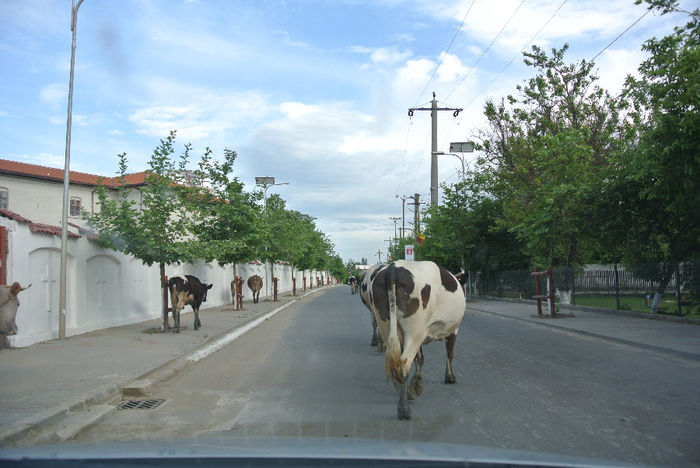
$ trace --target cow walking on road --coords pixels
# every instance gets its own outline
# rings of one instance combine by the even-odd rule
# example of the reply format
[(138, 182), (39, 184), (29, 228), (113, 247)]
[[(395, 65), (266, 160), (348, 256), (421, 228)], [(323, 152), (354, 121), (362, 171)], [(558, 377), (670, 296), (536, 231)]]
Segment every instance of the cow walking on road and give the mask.
[(180, 332), (180, 312), (186, 305), (190, 304), (194, 312), (194, 329), (197, 330), (201, 325), (199, 318), (199, 309), (202, 303), (207, 301), (207, 292), (214, 285), (203, 283), (196, 277), (191, 275), (185, 275), (185, 278), (178, 276), (171, 278), (168, 282), (168, 287), (170, 291), (172, 311), (176, 333)]
[(373, 331), (370, 346), (377, 346), (377, 352), (384, 352), (385, 348), (384, 341), (381, 334), (378, 331), (377, 319), (372, 310), (370, 296), (370, 289), (372, 281), (380, 270), (386, 267), (386, 264), (379, 264), (371, 267), (366, 271), (361, 280), (359, 288), (361, 300), (370, 312), (370, 317)]
[(358, 291), (359, 283), (358, 279), (354, 276), (350, 276), (348, 280), (348, 284), (350, 285), (351, 289), (351, 294), (353, 294), (353, 295)]
[[(385, 367), (388, 376), (395, 384), (399, 392), (398, 419), (411, 419), (409, 400), (422, 393), (422, 381), (421, 370), (424, 359), (421, 346), (435, 340), (445, 340), (446, 350), (446, 360), (445, 383), (456, 383), (456, 378), (452, 369), (453, 352), (459, 326), (465, 312), (465, 296), (455, 276), (441, 266), (429, 261), (409, 262), (400, 260), (376, 271), (369, 287), (370, 307), (376, 318), (380, 332), (386, 343)], [(414, 377), (409, 381), (410, 368), (415, 361)]]
[(251, 289), (253, 296), (253, 302), (258, 304), (259, 299), (259, 295), (263, 285), (263, 279), (258, 275), (254, 275), (249, 277), (247, 281), (247, 286)]

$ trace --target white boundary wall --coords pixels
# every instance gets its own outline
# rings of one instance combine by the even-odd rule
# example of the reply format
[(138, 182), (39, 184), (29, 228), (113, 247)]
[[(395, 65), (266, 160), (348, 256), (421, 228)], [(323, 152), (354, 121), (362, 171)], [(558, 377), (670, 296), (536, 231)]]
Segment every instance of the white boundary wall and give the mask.
[[(146, 321), (161, 317), (162, 300), (158, 265), (146, 266), (139, 259), (100, 246), (84, 237), (68, 239), (66, 337), (101, 329)], [(0, 216), (0, 226), (6, 226), (8, 241), (7, 270), (7, 284), (17, 281), (23, 286), (32, 284), (31, 288), (19, 294), (20, 304), (17, 317), (18, 334), (7, 339), (14, 348), (58, 338), (58, 319), (61, 236), (30, 231), (28, 224)], [(199, 263), (191, 265), (166, 265), (167, 277), (191, 274), (208, 283), (214, 284), (202, 309), (233, 303), (230, 287), (233, 276), (233, 266), (220, 267), (217, 263)], [(329, 276), (327, 272), (313, 271), (293, 271), (289, 264), (275, 263), (274, 274), (278, 279), (278, 297), (292, 293), (292, 274), (297, 278), (297, 293), (303, 290), (303, 278), (313, 278), (313, 288), (317, 287), (316, 277), (324, 276), (324, 284), (328, 284)], [(266, 279), (266, 265), (258, 262), (236, 265), (236, 273), (245, 280), (256, 273)], [(251, 290), (243, 284), (244, 301), (252, 300)], [(263, 289), (261, 296), (266, 297)]]

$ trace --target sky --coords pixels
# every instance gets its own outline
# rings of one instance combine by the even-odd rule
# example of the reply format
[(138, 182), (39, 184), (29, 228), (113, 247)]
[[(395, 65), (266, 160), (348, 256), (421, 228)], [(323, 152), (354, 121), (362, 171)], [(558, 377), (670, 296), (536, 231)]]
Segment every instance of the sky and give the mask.
[[(680, 12), (661, 16), (630, 0), (345, 0), (219, 0), (84, 0), (78, 10), (70, 169), (110, 177), (118, 172), (118, 154), (126, 151), (130, 172), (144, 171), (155, 146), (172, 130), (177, 130), (177, 155), (191, 142), (193, 168), (207, 146), (221, 159), (225, 147), (237, 151), (235, 173), (249, 191), (255, 189), (255, 176), (269, 176), (289, 184), (271, 187), (267, 194), (278, 193), (290, 208), (314, 217), (318, 228), (328, 235), (343, 261), (368, 259), (370, 264), (386, 259), (388, 241), (401, 225), (402, 199), (419, 192), (421, 201), (430, 202), (431, 112), (406, 112), (413, 107), (429, 107), (433, 91), (440, 107), (464, 109), (455, 119), (451, 112), (438, 112), (438, 151), (449, 152), (449, 142), (474, 140), (480, 129), (485, 129), (484, 102), (516, 93), (516, 87), (535, 74), (522, 62), (522, 52), (535, 44), (548, 50), (570, 44), (565, 58), (570, 62), (595, 59), (598, 84), (617, 95), (627, 74), (634, 74), (645, 55), (640, 48), (646, 39), (668, 35), (688, 18)], [(0, 0), (0, 158), (59, 168), (64, 168), (71, 43), (71, 0)], [(439, 183), (455, 183), (461, 163), (457, 157), (439, 156)], [(697, 0), (679, 2), (686, 11), (698, 7)], [(405, 208), (407, 230), (412, 224), (412, 205)], [(478, 154), (464, 153), (468, 165)]]

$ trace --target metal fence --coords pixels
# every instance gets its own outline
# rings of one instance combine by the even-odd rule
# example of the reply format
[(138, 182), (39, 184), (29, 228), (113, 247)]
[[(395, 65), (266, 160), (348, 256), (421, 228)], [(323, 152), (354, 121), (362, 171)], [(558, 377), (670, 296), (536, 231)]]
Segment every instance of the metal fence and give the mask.
[[(664, 296), (675, 296), (683, 314), (696, 309), (700, 303), (700, 262), (683, 262), (671, 264), (607, 265), (591, 265), (578, 268), (552, 268), (554, 287), (559, 291), (569, 291), (571, 295), (571, 302), (575, 304), (577, 297), (588, 296), (613, 296), (617, 298), (618, 308), (621, 296), (644, 296), (653, 297), (666, 274), (671, 274), (664, 290)], [(478, 274), (476, 280), (476, 291), (483, 295), (529, 299), (535, 295), (535, 281), (529, 270), (500, 271), (492, 274)]]

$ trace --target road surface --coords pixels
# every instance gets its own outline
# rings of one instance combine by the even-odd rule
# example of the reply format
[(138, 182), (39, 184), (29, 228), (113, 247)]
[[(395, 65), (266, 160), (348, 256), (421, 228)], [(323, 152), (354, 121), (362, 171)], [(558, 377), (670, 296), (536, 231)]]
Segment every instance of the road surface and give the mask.
[(454, 368), (459, 383), (450, 386), (443, 383), (445, 347), (441, 341), (425, 346), (424, 393), (412, 403), (413, 420), (399, 421), (396, 414), (397, 393), (384, 374), (384, 359), (369, 343), (371, 336), (369, 314), (357, 295), (351, 295), (348, 288), (338, 286), (294, 304), (271, 319), (153, 390), (152, 396), (166, 401), (153, 410), (118, 410), (77, 437), (79, 442), (145, 439), (182, 439), (216, 433), (234, 437), (323, 437), (412, 440), (451, 443), (555, 453), (630, 462), (674, 466), (700, 464), (700, 405), (696, 394), (700, 384), (699, 363), (628, 346), (468, 309), (461, 327), (455, 349)]

